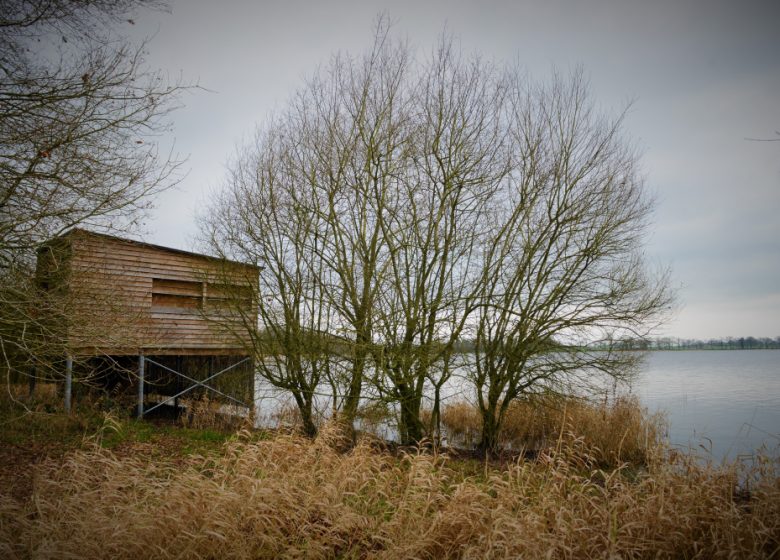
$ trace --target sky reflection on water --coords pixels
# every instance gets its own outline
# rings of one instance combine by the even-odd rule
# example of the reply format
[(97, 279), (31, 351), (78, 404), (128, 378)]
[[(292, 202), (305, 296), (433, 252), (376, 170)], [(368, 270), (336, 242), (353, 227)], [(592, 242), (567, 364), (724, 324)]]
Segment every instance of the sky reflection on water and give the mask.
[(686, 449), (690, 448), (705, 456), (711, 455), (714, 460), (734, 459), (751, 454), (763, 446), (776, 455), (780, 449), (780, 350), (753, 350), (749, 351), (688, 351), (654, 352), (648, 354), (644, 370), (631, 389), (651, 411), (662, 410), (667, 413), (670, 424), (669, 438), (671, 444)]
[[(686, 450), (692, 450), (704, 458), (716, 461), (742, 459), (752, 455), (763, 446), (774, 456), (780, 456), (780, 350), (767, 350), (725, 351), (655, 351), (647, 354), (643, 370), (631, 385), (623, 390), (636, 394), (651, 412), (664, 411), (670, 425), (668, 435), (671, 445)], [(284, 409), (290, 410), (294, 406), (289, 396), (257, 378), (255, 397), (258, 425), (275, 425), (283, 421)], [(456, 374), (442, 391), (443, 404), (463, 399), (473, 402), (473, 388), (461, 375)], [(327, 414), (331, 406), (330, 393), (322, 386), (315, 400), (317, 409)], [(393, 424), (373, 426), (383, 438), (397, 439)], [(613, 383), (604, 383), (605, 391), (612, 395)], [(371, 400), (370, 395), (364, 394), (366, 402)]]

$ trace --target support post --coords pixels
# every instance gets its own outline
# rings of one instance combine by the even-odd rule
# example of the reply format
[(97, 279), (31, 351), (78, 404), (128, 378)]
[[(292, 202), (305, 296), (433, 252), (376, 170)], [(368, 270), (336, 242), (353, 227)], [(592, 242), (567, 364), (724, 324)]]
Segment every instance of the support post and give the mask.
[[(252, 421), (252, 426), (256, 428), (256, 418), (258, 414), (257, 405), (256, 382), (256, 361), (255, 356), (253, 353), (249, 362), (250, 374), (250, 396), (249, 400), (250, 404), (250, 414)], [(333, 402), (335, 409), (336, 395), (334, 394)]]
[[(176, 382), (176, 393), (179, 394), (182, 389), (182, 376), (178, 374), (175, 376)], [(179, 398), (178, 396), (174, 398), (175, 418), (179, 419), (180, 407)], [(175, 368), (177, 372), (181, 372), (182, 368), (182, 357), (178, 354), (175, 359)]]
[(138, 365), (138, 392), (137, 415), (139, 419), (143, 417), (144, 413), (144, 387), (145, 365), (145, 360), (143, 352), (142, 350), (139, 354)]
[[(214, 356), (208, 356), (207, 361), (207, 377), (211, 377), (213, 375), (214, 371)], [(205, 395), (205, 390), (204, 393)]]
[(66, 414), (71, 413), (72, 389), (72, 375), (73, 363), (71, 354), (66, 354), (66, 361), (65, 383), (64, 392), (64, 406)]

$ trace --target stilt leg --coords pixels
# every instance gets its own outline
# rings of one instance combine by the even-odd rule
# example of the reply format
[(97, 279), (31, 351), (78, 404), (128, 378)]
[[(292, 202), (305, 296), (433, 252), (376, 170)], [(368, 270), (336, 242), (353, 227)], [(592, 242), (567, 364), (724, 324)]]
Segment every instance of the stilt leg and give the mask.
[(144, 413), (144, 386), (145, 364), (145, 359), (142, 351), (139, 355), (138, 366), (138, 392), (137, 415), (139, 419), (143, 417)]

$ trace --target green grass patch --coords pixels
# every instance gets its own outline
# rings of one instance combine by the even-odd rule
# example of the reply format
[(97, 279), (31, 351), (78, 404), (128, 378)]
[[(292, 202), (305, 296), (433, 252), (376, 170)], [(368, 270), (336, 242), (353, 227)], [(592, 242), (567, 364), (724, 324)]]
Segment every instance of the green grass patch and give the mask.
[[(216, 453), (236, 431), (227, 429), (185, 427), (174, 421), (156, 421), (138, 420), (132, 417), (128, 407), (106, 411), (104, 402), (81, 399), (70, 414), (64, 413), (60, 397), (55, 387), (39, 387), (32, 399), (26, 396), (24, 387), (15, 387), (0, 398), (0, 443), (11, 446), (36, 448), (40, 455), (58, 455), (69, 450), (81, 449), (96, 442), (103, 448), (116, 451), (129, 450), (134, 446), (147, 444), (152, 447), (155, 456), (176, 455), (186, 456), (195, 454), (208, 455)], [(258, 432), (257, 438), (265, 437)]]

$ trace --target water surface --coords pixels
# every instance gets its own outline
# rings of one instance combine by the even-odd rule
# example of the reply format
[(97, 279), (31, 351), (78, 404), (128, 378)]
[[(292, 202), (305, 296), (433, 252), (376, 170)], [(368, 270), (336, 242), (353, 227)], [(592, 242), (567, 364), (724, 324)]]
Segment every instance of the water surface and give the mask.
[[(672, 445), (718, 461), (740, 459), (751, 456), (764, 446), (771, 455), (780, 456), (780, 350), (751, 350), (691, 351), (655, 351), (647, 354), (642, 372), (627, 390), (638, 395), (642, 402), (651, 412), (664, 411), (669, 421), (669, 440)], [(285, 424), (295, 404), (285, 392), (271, 387), (258, 376), (255, 387), (258, 426)], [(473, 388), (464, 378), (462, 372), (453, 377), (442, 391), (443, 403), (465, 399), (473, 402)], [(332, 396), (324, 385), (319, 387), (315, 402), (320, 414), (329, 414)], [(391, 421), (369, 428), (385, 439), (397, 439), (397, 433)], [(364, 400), (369, 403), (370, 397), (364, 393)], [(607, 381), (604, 388), (613, 386)]]
[(711, 454), (714, 459), (735, 459), (750, 455), (764, 446), (776, 454), (780, 449), (780, 350), (727, 351), (657, 351), (648, 354), (643, 372), (631, 388), (651, 411), (662, 410), (667, 413), (670, 424), (669, 438), (672, 445), (695, 449), (702, 454)]

